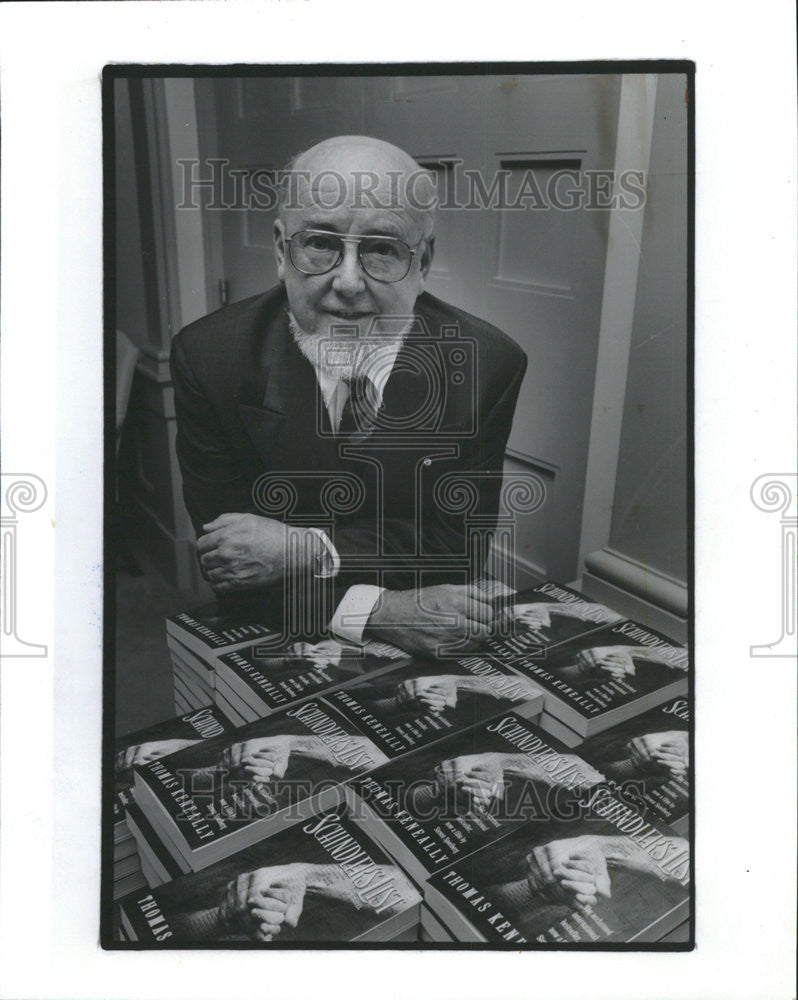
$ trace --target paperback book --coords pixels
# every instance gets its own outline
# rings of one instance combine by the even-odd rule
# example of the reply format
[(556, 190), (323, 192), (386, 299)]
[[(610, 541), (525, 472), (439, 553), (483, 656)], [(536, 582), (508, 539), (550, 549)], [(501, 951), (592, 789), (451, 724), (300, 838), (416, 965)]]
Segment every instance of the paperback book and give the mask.
[(126, 839), (130, 835), (126, 825), (125, 812), (130, 803), (135, 766), (167, 755), (209, 739), (220, 737), (236, 728), (229, 719), (215, 706), (206, 705), (187, 712), (174, 718), (126, 735), (116, 741), (114, 756), (114, 840)]
[(307, 817), (318, 810), (333, 808), (343, 799), (343, 781), (381, 765), (387, 758), (371, 739), (361, 734), (349, 721), (323, 702), (311, 701), (243, 727), (226, 736), (135, 767), (134, 797), (167, 847), (194, 870), (202, 869), (245, 847)]
[(634, 793), (638, 807), (644, 815), (650, 814), (677, 832), (686, 835), (689, 828), (690, 776), (689, 704), (686, 698), (677, 698), (587, 740), (579, 747), (579, 754), (604, 773), (607, 780), (625, 788), (628, 794)]
[(310, 816), (304, 822), (250, 846), (199, 872), (189, 874), (154, 890), (135, 893), (121, 903), (121, 924), (129, 939), (148, 946), (173, 947), (189, 944), (216, 947), (227, 942), (247, 943), (254, 947), (279, 947), (287, 943), (321, 944), (392, 941), (411, 934), (419, 925), (421, 897), (401, 869), (392, 863), (361, 827), (352, 821), (344, 808)]
[(370, 736), (388, 758), (394, 758), (426, 746), (500, 712), (512, 710), (532, 719), (540, 713), (543, 701), (542, 693), (534, 682), (492, 659), (476, 655), (443, 661), (414, 659), (389, 672), (330, 693), (326, 698), (362, 732)]
[(472, 853), (478, 847), (505, 834), (507, 830), (536, 818), (573, 815), (573, 802), (604, 779), (600, 772), (517, 713), (505, 713), (351, 780), (347, 788), (354, 817), (365, 823), (388, 852), (421, 884), (433, 873)]
[(590, 600), (574, 590), (553, 581), (547, 581), (526, 590), (494, 599), (494, 606), (499, 613), (499, 629), (485, 641), (485, 652), (493, 655), (508, 665), (524, 655), (537, 655), (561, 643), (622, 620), (622, 616), (603, 605)]
[(127, 824), (135, 841), (142, 868), (149, 886), (154, 887), (175, 879), (190, 870), (186, 864), (181, 866), (164, 845), (147, 818), (135, 802), (131, 802), (126, 811)]
[(243, 617), (240, 611), (234, 616), (227, 614), (216, 601), (166, 618), (167, 641), (171, 649), (175, 642), (190, 650), (206, 663), (211, 663), (221, 654), (242, 647), (259, 640), (266, 640), (270, 637), (274, 638), (274, 633), (259, 621), (255, 608), (250, 618)]
[(434, 874), (424, 888), (425, 901), (460, 940), (514, 945), (563, 945), (608, 944), (659, 941), (689, 917), (690, 854), (688, 841), (639, 814), (602, 785), (587, 798), (581, 815), (570, 820), (532, 821)]
[(536, 654), (530, 654), (513, 661), (513, 667), (541, 686), (544, 693), (543, 712), (555, 717), (583, 738), (594, 735), (666, 701), (687, 694), (689, 659), (687, 649), (677, 645), (661, 634), (630, 620), (623, 620)]
[(278, 650), (258, 643), (220, 656), (217, 662), (218, 681), (223, 681), (254, 711), (257, 717), (263, 717), (306, 699), (318, 696), (335, 688), (347, 686), (365, 677), (383, 673), (410, 659), (405, 653), (385, 643), (370, 642), (363, 646), (344, 645), (332, 639), (326, 639), (317, 643), (297, 642)]

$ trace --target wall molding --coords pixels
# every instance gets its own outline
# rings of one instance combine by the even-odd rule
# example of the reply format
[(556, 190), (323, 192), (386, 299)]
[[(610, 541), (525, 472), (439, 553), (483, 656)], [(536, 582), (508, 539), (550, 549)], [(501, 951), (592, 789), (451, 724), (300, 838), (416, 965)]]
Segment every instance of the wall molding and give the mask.
[(586, 568), (581, 581), (581, 590), (589, 597), (607, 604), (617, 611), (661, 631), (680, 642), (687, 642), (688, 602), (688, 588), (686, 583), (609, 548), (605, 548), (590, 554), (585, 561)]
[(649, 601), (674, 614), (687, 617), (688, 609), (688, 588), (684, 582), (618, 552), (608, 547), (590, 554), (585, 561), (586, 569), (594, 575), (614, 584), (645, 600)]

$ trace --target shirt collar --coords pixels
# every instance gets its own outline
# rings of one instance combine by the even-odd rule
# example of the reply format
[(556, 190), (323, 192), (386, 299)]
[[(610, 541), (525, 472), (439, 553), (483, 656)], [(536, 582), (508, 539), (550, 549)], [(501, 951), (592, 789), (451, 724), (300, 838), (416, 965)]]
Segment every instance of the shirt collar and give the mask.
[[(367, 376), (376, 388), (379, 402), (382, 402), (385, 386), (392, 372), (397, 357), (413, 321), (409, 320), (396, 337), (392, 337), (370, 351), (363, 365), (359, 366), (355, 374)], [(289, 325), (292, 335), (300, 350), (313, 367), (327, 405), (342, 380), (334, 371), (320, 363), (318, 351), (314, 350), (312, 342), (301, 336), (302, 332), (289, 310)]]

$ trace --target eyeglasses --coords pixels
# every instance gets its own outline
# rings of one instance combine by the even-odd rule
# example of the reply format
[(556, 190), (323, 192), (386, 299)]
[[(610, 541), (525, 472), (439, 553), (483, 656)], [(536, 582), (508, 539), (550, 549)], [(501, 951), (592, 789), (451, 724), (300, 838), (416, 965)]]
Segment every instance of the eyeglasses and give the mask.
[(338, 266), (344, 258), (344, 243), (356, 243), (358, 247), (358, 258), (363, 271), (374, 280), (387, 283), (399, 282), (409, 273), (413, 258), (422, 242), (413, 248), (399, 238), (386, 236), (345, 236), (321, 230), (302, 230), (285, 239), (292, 264), (299, 271), (308, 275), (321, 275), (329, 272)]

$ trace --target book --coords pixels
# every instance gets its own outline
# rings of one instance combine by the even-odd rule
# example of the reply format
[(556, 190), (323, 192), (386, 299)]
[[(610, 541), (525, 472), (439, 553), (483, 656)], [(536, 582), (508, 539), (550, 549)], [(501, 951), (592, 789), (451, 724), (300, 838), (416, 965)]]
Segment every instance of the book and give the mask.
[(274, 633), (258, 620), (257, 613), (253, 608), (252, 617), (242, 619), (240, 610), (235, 615), (227, 613), (218, 602), (211, 602), (204, 605), (167, 617), (165, 621), (168, 645), (172, 648), (174, 641), (188, 649), (207, 664), (213, 663), (217, 656), (256, 641), (274, 637)]
[(127, 824), (135, 841), (142, 868), (148, 884), (151, 888), (179, 877), (190, 870), (187, 865), (181, 866), (164, 845), (147, 818), (135, 802), (131, 802), (126, 811)]
[(214, 692), (214, 702), (219, 708), (233, 723), (235, 728), (239, 728), (246, 725), (255, 720), (251, 715), (251, 711), (244, 715), (228, 696), (228, 691), (223, 690), (218, 685)]
[(164, 755), (205, 740), (218, 737), (235, 728), (230, 719), (216, 707), (207, 704), (197, 708), (193, 707), (176, 717), (128, 734), (116, 740), (114, 752), (114, 792), (113, 807), (114, 841), (125, 840), (131, 835), (126, 824), (126, 810), (131, 800), (130, 792), (134, 781), (133, 769), (135, 764)]
[(455, 734), (428, 747), (392, 761), (367, 774), (354, 777), (347, 785), (352, 813), (420, 885), (432, 874), (464, 857), (482, 845), (535, 818), (573, 814), (573, 801), (604, 780), (602, 774), (519, 714), (510, 711)]
[(229, 706), (236, 713), (236, 717), (241, 719), (239, 726), (254, 722), (263, 717), (244, 700), (237, 691), (230, 687), (223, 678), (217, 677), (216, 685), (214, 696), (216, 700), (222, 707)]
[(175, 698), (188, 705), (190, 710), (196, 710), (207, 704), (209, 699), (207, 695), (189, 686), (177, 673), (173, 673), (173, 685)]
[(136, 853), (136, 843), (133, 837), (131, 836), (121, 840), (115, 841), (113, 856), (115, 869), (118, 862)]
[(578, 753), (603, 773), (608, 780), (624, 787), (628, 796), (634, 794), (639, 810), (646, 816), (649, 812), (657, 819), (682, 835), (686, 835), (689, 828), (690, 786), (689, 747), (689, 705), (686, 698), (677, 698), (624, 722), (583, 742)]
[(409, 658), (405, 653), (386, 643), (368, 642), (363, 646), (344, 645), (332, 639), (325, 639), (318, 643), (296, 642), (280, 649), (256, 643), (217, 657), (217, 683), (223, 681), (261, 718), (306, 699), (317, 697), (327, 691), (352, 684), (365, 677), (383, 673)]
[(243, 727), (222, 737), (143, 764), (135, 768), (134, 798), (166, 846), (194, 870), (202, 869), (245, 847), (307, 817), (320, 809), (334, 808), (344, 796), (343, 781), (381, 765), (388, 758), (330, 705), (313, 700)]
[(131, 854), (119, 860), (114, 860), (114, 883), (129, 876), (141, 871), (141, 866), (138, 853), (134, 844), (134, 849)]
[(373, 739), (387, 757), (393, 758), (428, 745), (456, 731), (503, 711), (513, 710), (531, 719), (539, 714), (543, 701), (542, 693), (534, 682), (490, 658), (474, 655), (444, 661), (413, 659), (389, 672), (330, 693), (324, 698), (351, 721), (353, 725)]
[(187, 944), (216, 947), (226, 942), (242, 942), (257, 947), (279, 947), (286, 943), (326, 944), (415, 939), (420, 917), (421, 896), (399, 867), (393, 864), (364, 830), (352, 821), (344, 808), (310, 816), (304, 822), (250, 846), (205, 869), (185, 876), (151, 891), (135, 893), (122, 901), (120, 908), (121, 925), (131, 940), (152, 947), (178, 947)]
[(113, 900), (116, 901), (139, 889), (146, 888), (147, 884), (145, 876), (139, 867), (137, 870), (130, 874), (114, 880), (112, 891)]
[(584, 742), (585, 737), (573, 730), (562, 722), (557, 717), (552, 715), (544, 709), (538, 719), (538, 724), (565, 745), (571, 748), (576, 748)]
[(452, 933), (448, 930), (426, 904), (422, 903), (420, 910), (420, 939), (426, 942), (443, 943), (452, 943), (456, 940)]
[[(180, 679), (188, 690), (202, 699), (202, 705), (207, 704), (213, 701), (215, 685), (215, 671), (209, 669), (205, 674), (198, 673), (193, 667), (189, 666), (186, 658), (172, 651), (170, 655), (172, 666), (173, 676)], [(213, 677), (213, 682), (208, 679), (208, 673)]]
[(496, 657), (506, 664), (513, 664), (517, 658), (530, 654), (537, 655), (561, 643), (622, 620), (622, 616), (603, 605), (587, 598), (575, 590), (553, 581), (546, 581), (523, 591), (494, 598), (494, 607), (500, 614), (500, 629), (485, 640), (485, 652)]
[(203, 689), (212, 693), (215, 686), (216, 677), (215, 668), (215, 657), (205, 660), (171, 636), (167, 634), (167, 646), (173, 667), (182, 671), (185, 675), (189, 676)]
[(543, 711), (559, 720), (583, 738), (594, 735), (666, 701), (687, 694), (689, 659), (688, 651), (652, 629), (630, 620), (623, 620), (535, 654), (529, 654), (513, 661), (513, 668), (539, 684), (544, 693)]
[(531, 821), (434, 874), (424, 888), (425, 902), (460, 940), (518, 945), (550, 944), (582, 946), (595, 943), (606, 944), (659, 941), (689, 917), (690, 850), (688, 840), (645, 818), (614, 795), (606, 786), (599, 786), (585, 800), (583, 810), (572, 820)]

